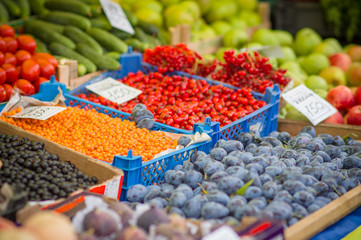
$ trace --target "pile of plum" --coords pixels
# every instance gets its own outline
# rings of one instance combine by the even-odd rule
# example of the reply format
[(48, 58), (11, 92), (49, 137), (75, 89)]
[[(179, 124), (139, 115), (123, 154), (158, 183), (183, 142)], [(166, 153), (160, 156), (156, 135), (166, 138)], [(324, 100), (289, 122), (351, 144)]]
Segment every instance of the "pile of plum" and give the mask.
[(267, 137), (259, 137), (251, 133), (240, 133), (235, 140), (219, 140), (209, 154), (199, 151), (192, 154), (191, 159), (166, 172), (163, 183), (146, 187), (138, 184), (131, 187), (127, 193), (127, 198), (130, 204), (146, 203), (167, 209), (169, 213), (175, 212), (188, 218), (219, 219), (226, 221), (239, 221), (244, 216), (266, 217), (284, 221), (289, 225), (295, 224), (299, 220), (316, 211), (360, 184), (361, 178), (361, 143), (349, 137), (332, 136), (328, 134), (317, 134), (312, 126), (307, 126), (296, 136), (292, 137), (286, 132), (273, 132)]

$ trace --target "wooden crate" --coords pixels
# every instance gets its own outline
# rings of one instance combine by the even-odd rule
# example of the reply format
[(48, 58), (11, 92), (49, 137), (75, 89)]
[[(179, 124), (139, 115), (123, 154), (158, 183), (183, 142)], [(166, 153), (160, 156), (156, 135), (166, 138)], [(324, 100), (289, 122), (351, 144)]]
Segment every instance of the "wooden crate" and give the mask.
[[(201, 40), (196, 42), (191, 42), (191, 25), (183, 24), (178, 26), (169, 28), (170, 40), (170, 44), (186, 43), (190, 49), (196, 51), (200, 54), (211, 54), (216, 52), (219, 48), (223, 46), (223, 36), (217, 36), (212, 38), (206, 39)], [(258, 7), (257, 11), (261, 17), (261, 24), (257, 26), (246, 29), (250, 37), (256, 29), (265, 28), (271, 28), (270, 15), (270, 7), (269, 3), (265, 2), (258, 3)]]
[(119, 199), (121, 191), (122, 183), (124, 174), (122, 170), (115, 168), (108, 164), (85, 155), (48, 140), (38, 135), (31, 133), (13, 125), (9, 123), (0, 120), (0, 133), (12, 135), (16, 135), (20, 137), (26, 137), (32, 140), (44, 142), (45, 148), (48, 152), (53, 153), (58, 155), (61, 161), (69, 161), (75, 165), (80, 171), (90, 176), (90, 177), (94, 176), (98, 178), (98, 185), (91, 187), (90, 191), (103, 194), (113, 198)]
[[(322, 123), (316, 126), (315, 127), (316, 133), (327, 133), (333, 135), (333, 136), (338, 135), (342, 137), (349, 135), (354, 139), (359, 140), (361, 140), (361, 126), (350, 125), (340, 124), (334, 124)], [(278, 131), (284, 131), (288, 132), (293, 136), (297, 135), (303, 127), (310, 125), (313, 125), (309, 122), (297, 120), (281, 119), (279, 119), (278, 122)]]

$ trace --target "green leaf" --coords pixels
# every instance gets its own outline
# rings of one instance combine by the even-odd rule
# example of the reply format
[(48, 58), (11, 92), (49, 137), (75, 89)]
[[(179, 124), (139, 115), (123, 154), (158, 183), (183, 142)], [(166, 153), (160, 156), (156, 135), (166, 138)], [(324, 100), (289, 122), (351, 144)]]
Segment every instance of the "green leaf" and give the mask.
[(236, 191), (237, 196), (238, 195), (242, 195), (242, 197), (245, 193), (248, 187), (253, 183), (254, 179), (251, 179), (251, 180), (246, 183), (246, 184)]

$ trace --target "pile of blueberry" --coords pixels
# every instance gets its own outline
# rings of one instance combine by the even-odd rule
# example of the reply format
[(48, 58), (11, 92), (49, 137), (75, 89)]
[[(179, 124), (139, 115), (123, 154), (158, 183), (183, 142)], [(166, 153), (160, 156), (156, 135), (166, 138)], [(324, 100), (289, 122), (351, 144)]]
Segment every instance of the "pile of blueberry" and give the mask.
[(66, 197), (71, 193), (80, 188), (85, 189), (97, 183), (98, 179), (95, 177), (91, 177), (79, 171), (73, 163), (60, 161), (58, 155), (47, 152), (44, 148), (44, 143), (30, 140), (27, 138), (20, 138), (15, 135), (10, 135), (0, 134), (0, 188), (4, 182), (27, 192), (28, 199), (37, 201), (62, 198)]
[(316, 135), (315, 129), (311, 126), (307, 126), (296, 136), (292, 137), (286, 132), (273, 132), (268, 136), (262, 138), (250, 133), (240, 133), (235, 140), (219, 140), (209, 154), (199, 151), (195, 152), (189, 160), (165, 173), (164, 183), (147, 187), (138, 184), (131, 187), (127, 193), (127, 199), (133, 205), (139, 203), (147, 203), (167, 209), (169, 213), (175, 212), (188, 218), (218, 219), (238, 221), (244, 216), (266, 217), (285, 221), (288, 225), (292, 225), (304, 217), (316, 211), (360, 184), (361, 178), (361, 143), (349, 137), (343, 138), (326, 134)]

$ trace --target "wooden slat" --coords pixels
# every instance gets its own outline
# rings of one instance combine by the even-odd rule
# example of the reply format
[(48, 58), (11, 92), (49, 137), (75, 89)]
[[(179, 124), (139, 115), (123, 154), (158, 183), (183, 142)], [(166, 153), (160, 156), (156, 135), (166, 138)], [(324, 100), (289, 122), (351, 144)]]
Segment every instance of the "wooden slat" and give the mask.
[(328, 204), (324, 207), (310, 215), (301, 220), (297, 223), (293, 225), (285, 230), (285, 236), (287, 240), (299, 240), (308, 239), (315, 235), (345, 216), (354, 210), (361, 205), (361, 185), (356, 187), (337, 199)]
[[(361, 126), (350, 125), (338, 124), (332, 124), (322, 123), (316, 126), (315, 127), (316, 133), (318, 134), (322, 133), (326, 133), (330, 134), (334, 136), (338, 135), (342, 137), (349, 135), (354, 139), (359, 140), (361, 140)], [(298, 120), (280, 119), (278, 121), (278, 131), (284, 131), (289, 132), (291, 136), (294, 136), (298, 134), (303, 127), (307, 126), (312, 124), (308, 122)]]

